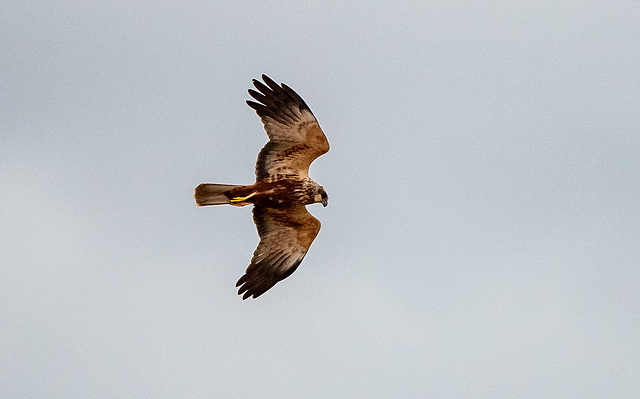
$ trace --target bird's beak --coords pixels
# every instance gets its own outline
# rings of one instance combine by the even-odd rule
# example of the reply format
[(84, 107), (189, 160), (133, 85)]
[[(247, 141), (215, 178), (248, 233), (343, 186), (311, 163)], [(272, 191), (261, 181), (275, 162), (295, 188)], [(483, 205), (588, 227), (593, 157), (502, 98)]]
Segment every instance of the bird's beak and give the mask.
[(322, 203), (323, 207), (326, 207), (328, 204), (328, 198), (326, 197), (322, 199)]

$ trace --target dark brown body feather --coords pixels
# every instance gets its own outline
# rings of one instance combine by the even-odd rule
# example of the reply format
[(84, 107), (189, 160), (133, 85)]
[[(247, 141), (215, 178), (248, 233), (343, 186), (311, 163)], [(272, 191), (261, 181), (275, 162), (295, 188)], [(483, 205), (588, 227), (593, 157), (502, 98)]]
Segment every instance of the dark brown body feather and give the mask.
[(270, 181), (265, 179), (248, 186), (236, 187), (225, 193), (229, 198), (240, 197), (244, 197), (254, 192), (257, 193), (246, 201), (256, 205), (267, 207), (273, 207), (297, 205), (308, 205), (314, 203), (314, 186), (310, 182), (299, 179), (282, 179)]

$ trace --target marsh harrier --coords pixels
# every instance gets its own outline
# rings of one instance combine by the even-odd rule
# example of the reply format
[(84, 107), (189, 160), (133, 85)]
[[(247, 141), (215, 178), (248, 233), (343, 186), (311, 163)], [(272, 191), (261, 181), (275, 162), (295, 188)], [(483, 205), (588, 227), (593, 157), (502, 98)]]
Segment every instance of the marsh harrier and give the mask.
[(320, 229), (321, 223), (307, 211), (306, 205), (317, 203), (327, 206), (328, 198), (324, 188), (308, 177), (309, 166), (315, 159), (329, 151), (329, 144), (315, 117), (303, 99), (293, 90), (285, 84), (280, 85), (265, 75), (261, 75), (264, 83), (253, 79), (253, 84), (257, 90), (250, 89), (249, 94), (257, 101), (246, 101), (260, 117), (269, 140), (259, 153), (255, 167), (256, 183), (249, 185), (235, 185), (203, 183), (196, 187), (194, 196), (197, 206), (228, 204), (239, 206), (253, 204), (253, 218), (260, 240), (245, 274), (235, 283), (244, 299), (251, 297), (256, 298), (293, 273), (302, 261)]

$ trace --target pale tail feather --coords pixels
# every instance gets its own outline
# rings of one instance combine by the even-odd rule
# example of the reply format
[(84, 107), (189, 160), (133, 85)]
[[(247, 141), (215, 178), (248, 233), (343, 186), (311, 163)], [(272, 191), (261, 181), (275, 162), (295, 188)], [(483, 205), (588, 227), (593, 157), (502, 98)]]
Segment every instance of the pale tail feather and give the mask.
[(230, 202), (229, 198), (224, 193), (236, 187), (242, 187), (242, 185), (212, 184), (214, 183), (202, 183), (195, 188), (194, 197), (197, 205), (200, 206), (214, 205), (229, 204)]

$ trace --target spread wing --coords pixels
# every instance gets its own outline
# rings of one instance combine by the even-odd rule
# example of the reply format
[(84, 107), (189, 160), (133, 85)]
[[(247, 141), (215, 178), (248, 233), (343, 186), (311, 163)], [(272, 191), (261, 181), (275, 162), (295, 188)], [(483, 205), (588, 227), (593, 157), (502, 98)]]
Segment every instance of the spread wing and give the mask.
[(277, 175), (296, 175), (307, 177), (310, 164), (318, 157), (329, 151), (329, 144), (315, 117), (303, 99), (294, 91), (285, 84), (279, 85), (267, 76), (262, 74), (263, 83), (254, 79), (253, 83), (258, 92), (250, 88), (249, 93), (256, 101), (247, 101), (248, 105), (255, 110), (262, 120), (266, 132), (270, 140), (259, 153), (255, 171), (257, 180)]
[(245, 299), (249, 297), (257, 298), (276, 284), (293, 273), (302, 261), (310, 246), (320, 230), (321, 223), (307, 211), (305, 206), (301, 205), (286, 207), (271, 208), (256, 205), (253, 210), (253, 218), (257, 228), (260, 241), (244, 274), (237, 282), (236, 287), (240, 287), (238, 293)]

